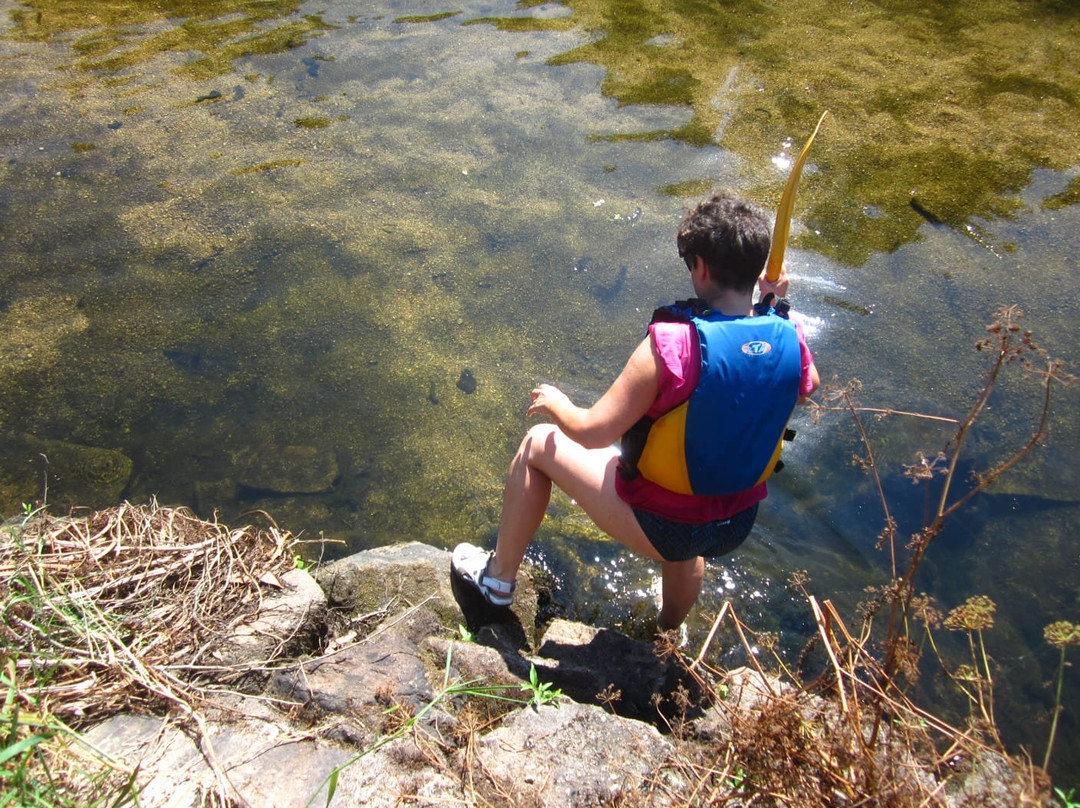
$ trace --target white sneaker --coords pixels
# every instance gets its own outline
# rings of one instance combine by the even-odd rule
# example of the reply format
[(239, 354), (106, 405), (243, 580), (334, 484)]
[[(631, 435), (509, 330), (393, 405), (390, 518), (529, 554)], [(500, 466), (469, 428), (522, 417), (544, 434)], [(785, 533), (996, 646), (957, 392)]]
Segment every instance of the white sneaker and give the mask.
[(464, 581), (476, 589), (486, 602), (494, 606), (503, 607), (510, 606), (513, 601), (513, 594), (516, 588), (516, 582), (507, 582), (488, 575), (487, 570), (493, 553), (467, 543), (461, 543), (454, 549), (451, 562), (452, 570)]

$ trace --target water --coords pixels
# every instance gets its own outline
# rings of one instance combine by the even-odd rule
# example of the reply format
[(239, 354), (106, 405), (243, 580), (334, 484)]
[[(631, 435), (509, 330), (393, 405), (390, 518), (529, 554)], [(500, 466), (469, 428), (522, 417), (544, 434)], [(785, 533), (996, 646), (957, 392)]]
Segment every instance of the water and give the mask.
[[(788, 270), (824, 378), (861, 379), (863, 404), (959, 417), (977, 392), (985, 358), (971, 348), (999, 304), (1021, 304), (1027, 324), (1055, 355), (1080, 356), (1070, 295), (1080, 250), (1076, 134), (1078, 10), (1070, 3), (727, 4), (708, 13), (696, 4), (464, 2), (444, 11), (421, 3), (0, 3), (0, 211), (0, 512), (8, 516), (47, 491), (53, 510), (153, 497), (232, 520), (261, 509), (304, 539), (313, 558), (414, 538), (445, 545), (494, 536), (505, 467), (524, 429), (528, 389), (552, 380), (582, 403), (596, 398), (620, 369), (653, 307), (690, 292), (672, 238), (685, 206), (717, 185), (732, 185), (775, 207), (790, 161), (824, 109), (830, 110), (801, 187)], [(1043, 625), (1078, 615), (1077, 398), (1071, 390), (1057, 398), (1051, 440), (951, 522), (925, 562), (923, 584), (949, 610), (972, 594), (990, 594), (999, 609), (988, 643), (997, 667), (998, 719), (1014, 749), (1026, 744), (1039, 761), (1047, 737), (1056, 653), (1042, 641)], [(752, 626), (779, 632), (786, 648), (798, 649), (812, 628), (804, 602), (784, 585), (793, 570), (808, 569), (813, 591), (849, 609), (884, 578), (888, 559), (873, 547), (883, 519), (870, 481), (849, 462), (858, 445), (849, 421), (836, 413), (815, 424), (805, 417), (752, 538), (736, 556), (713, 567), (692, 632), (700, 640), (725, 597)], [(560, 581), (560, 605), (569, 615), (615, 626), (645, 622), (654, 570), (604, 541), (567, 500), (557, 497), (533, 553)], [(902, 538), (919, 528), (923, 499), (899, 471), (920, 449), (933, 454), (948, 437), (941, 425), (898, 418), (868, 422)], [(970, 442), (965, 469), (986, 469), (1004, 444), (1016, 446), (1033, 414), (1032, 390), (1009, 377)], [(1080, 680), (1070, 669), (1054, 774), (1075, 786)], [(734, 658), (727, 639), (717, 657)]]

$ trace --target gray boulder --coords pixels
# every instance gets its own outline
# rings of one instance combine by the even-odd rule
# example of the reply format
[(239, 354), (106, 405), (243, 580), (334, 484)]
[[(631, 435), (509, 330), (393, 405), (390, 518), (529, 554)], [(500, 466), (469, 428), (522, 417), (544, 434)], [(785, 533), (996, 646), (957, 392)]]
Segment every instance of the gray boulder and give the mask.
[(665, 762), (673, 747), (654, 727), (646, 723), (622, 719), (597, 706), (579, 704), (569, 701), (560, 705), (518, 710), (499, 727), (481, 738), (476, 744), (471, 764), (475, 771), (473, 782), (488, 780), (491, 794), (513, 794), (516, 804), (529, 804), (547, 808), (577, 808), (614, 804), (620, 798), (640, 792), (647, 779)]

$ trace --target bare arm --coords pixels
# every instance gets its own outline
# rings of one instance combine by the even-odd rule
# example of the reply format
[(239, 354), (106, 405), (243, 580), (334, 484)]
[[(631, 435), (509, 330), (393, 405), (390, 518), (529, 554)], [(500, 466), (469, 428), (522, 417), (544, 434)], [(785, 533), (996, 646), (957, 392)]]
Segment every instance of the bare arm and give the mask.
[[(788, 291), (790, 280), (785, 268), (782, 268), (781, 273), (775, 282), (768, 281), (763, 271), (758, 280), (758, 286), (762, 300), (771, 292), (778, 298), (785, 298)], [(809, 371), (813, 384), (810, 393), (799, 397), (798, 403), (802, 404), (809, 400), (810, 396), (820, 386), (820, 376), (815, 364), (811, 362)]]
[(621, 373), (599, 400), (590, 408), (575, 406), (564, 393), (552, 385), (542, 384), (531, 392), (532, 402), (527, 412), (528, 416), (541, 415), (549, 417), (571, 438), (587, 448), (601, 448), (612, 444), (645, 414), (657, 395), (661, 363), (653, 348), (651, 337), (646, 337), (636, 348)]
[(809, 372), (813, 383), (813, 387), (809, 393), (798, 398), (798, 403), (802, 404), (809, 400), (811, 395), (820, 386), (820, 376), (815, 363), (811, 362), (809, 368)]

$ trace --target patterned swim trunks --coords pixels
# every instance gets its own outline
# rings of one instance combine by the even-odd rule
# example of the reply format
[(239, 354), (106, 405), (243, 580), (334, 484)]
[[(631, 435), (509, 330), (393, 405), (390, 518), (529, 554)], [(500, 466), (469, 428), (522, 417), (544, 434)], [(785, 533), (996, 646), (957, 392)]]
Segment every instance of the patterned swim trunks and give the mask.
[(699, 556), (715, 558), (732, 552), (747, 538), (755, 522), (758, 509), (758, 503), (728, 519), (699, 524), (680, 522), (634, 508), (634, 513), (644, 533), (661, 557), (668, 561), (684, 561)]

